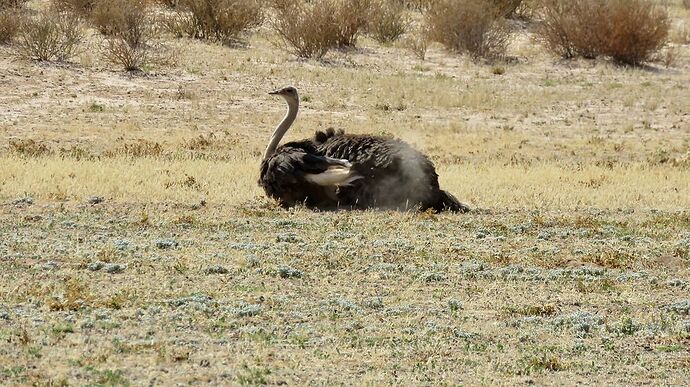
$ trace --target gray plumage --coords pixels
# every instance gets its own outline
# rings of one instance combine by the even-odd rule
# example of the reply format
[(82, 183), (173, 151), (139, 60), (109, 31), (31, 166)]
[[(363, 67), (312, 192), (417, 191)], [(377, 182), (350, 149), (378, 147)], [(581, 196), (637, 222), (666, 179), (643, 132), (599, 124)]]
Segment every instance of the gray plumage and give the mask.
[(270, 93), (283, 96), (289, 105), (288, 113), (274, 133), (265, 153), (261, 166), (259, 182), (268, 196), (274, 198), (284, 207), (302, 204), (315, 209), (362, 209), (373, 208), (406, 210), (411, 209), (462, 212), (470, 211), (468, 207), (457, 200), (454, 196), (439, 188), (438, 176), (432, 163), (425, 155), (399, 139), (366, 135), (351, 135), (331, 129), (317, 132), (313, 139), (286, 143), (278, 148), (279, 142), (296, 117), (299, 101), (296, 89), (291, 86)]

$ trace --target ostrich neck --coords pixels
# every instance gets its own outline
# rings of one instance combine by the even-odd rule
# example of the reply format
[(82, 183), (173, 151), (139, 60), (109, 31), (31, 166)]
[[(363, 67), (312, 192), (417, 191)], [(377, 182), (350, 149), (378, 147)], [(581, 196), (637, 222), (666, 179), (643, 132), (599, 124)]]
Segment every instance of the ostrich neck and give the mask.
[(288, 109), (287, 113), (283, 119), (278, 126), (277, 126), (265, 151), (263, 157), (264, 160), (271, 156), (275, 151), (279, 144), (281, 140), (296, 118), (299, 106), (299, 103), (297, 102), (292, 103), (288, 102)]

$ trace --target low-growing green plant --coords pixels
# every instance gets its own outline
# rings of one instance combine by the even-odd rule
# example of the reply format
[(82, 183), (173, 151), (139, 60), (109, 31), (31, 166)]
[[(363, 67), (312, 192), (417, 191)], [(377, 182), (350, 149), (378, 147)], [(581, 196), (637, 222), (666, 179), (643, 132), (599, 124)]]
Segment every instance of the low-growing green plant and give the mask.
[(491, 2), (487, 0), (439, 0), (433, 4), (425, 15), (425, 22), (428, 27), (430, 39), (444, 45), (449, 50), (468, 54), (474, 58), (484, 58), (491, 59), (498, 58), (504, 55), (507, 47), (510, 31), (503, 17), (502, 11)]
[(69, 13), (55, 10), (51, 8), (40, 12), (35, 17), (27, 17), (22, 22), (18, 34), (19, 52), (26, 57), (43, 61), (55, 60), (60, 61), (67, 61), (77, 53), (78, 47), (84, 36), (80, 19)]

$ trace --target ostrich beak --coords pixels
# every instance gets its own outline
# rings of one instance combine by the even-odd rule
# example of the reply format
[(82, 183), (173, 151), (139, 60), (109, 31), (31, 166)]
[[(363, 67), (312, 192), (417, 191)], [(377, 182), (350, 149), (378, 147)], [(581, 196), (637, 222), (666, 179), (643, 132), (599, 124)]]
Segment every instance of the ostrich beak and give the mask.
[(272, 91), (267, 94), (271, 95), (277, 95), (281, 94), (281, 89), (277, 89), (277, 90)]

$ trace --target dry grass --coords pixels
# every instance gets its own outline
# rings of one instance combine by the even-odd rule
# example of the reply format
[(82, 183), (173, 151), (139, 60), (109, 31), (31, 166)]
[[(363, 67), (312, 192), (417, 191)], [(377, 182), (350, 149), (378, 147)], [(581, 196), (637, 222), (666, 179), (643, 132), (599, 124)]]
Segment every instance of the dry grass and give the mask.
[[(105, 153), (106, 158), (76, 160), (69, 158), (51, 156), (51, 151), (38, 143), (15, 153), (33, 158), (6, 157), (1, 160), (5, 167), (0, 176), (6, 183), (0, 192), (1, 197), (12, 198), (28, 193), (40, 201), (58, 197), (68, 200), (78, 200), (89, 195), (98, 194), (118, 202), (132, 202), (193, 201), (202, 197), (209, 202), (239, 205), (262, 194), (256, 183), (258, 163), (254, 158), (237, 156), (220, 161), (199, 159), (175, 158), (167, 160), (161, 156), (166, 153), (159, 143), (139, 141), (126, 144)], [(690, 207), (690, 189), (686, 182), (687, 170), (669, 165), (652, 166), (642, 165), (631, 165), (613, 168), (592, 166), (575, 169), (551, 164), (534, 165), (516, 174), (516, 168), (498, 163), (460, 164), (439, 167), (442, 185), (475, 207), (499, 209), (525, 210), (530, 209), (575, 211), (580, 208), (630, 208), (672, 210)], [(191, 175), (198, 185), (176, 184), (185, 181)]]
[(607, 56), (620, 63), (635, 65), (639, 65), (649, 60), (666, 42), (670, 26), (667, 13), (663, 8), (649, 0), (626, 1), (622, 0), (591, 0), (580, 2), (574, 2), (558, 0), (545, 0), (542, 9), (544, 19), (539, 28), (539, 33), (547, 48), (565, 58), (580, 56), (587, 58), (594, 58), (598, 56)]
[(475, 58), (486, 58), (490, 59), (499, 58), (505, 54), (510, 35), (510, 31), (503, 18), (504, 10), (489, 1), (463, 0), (459, 1), (451, 0), (440, 0), (433, 3), (432, 7), (425, 13), (425, 21), (428, 27), (429, 38), (444, 45), (447, 49), (457, 52), (466, 53)]

